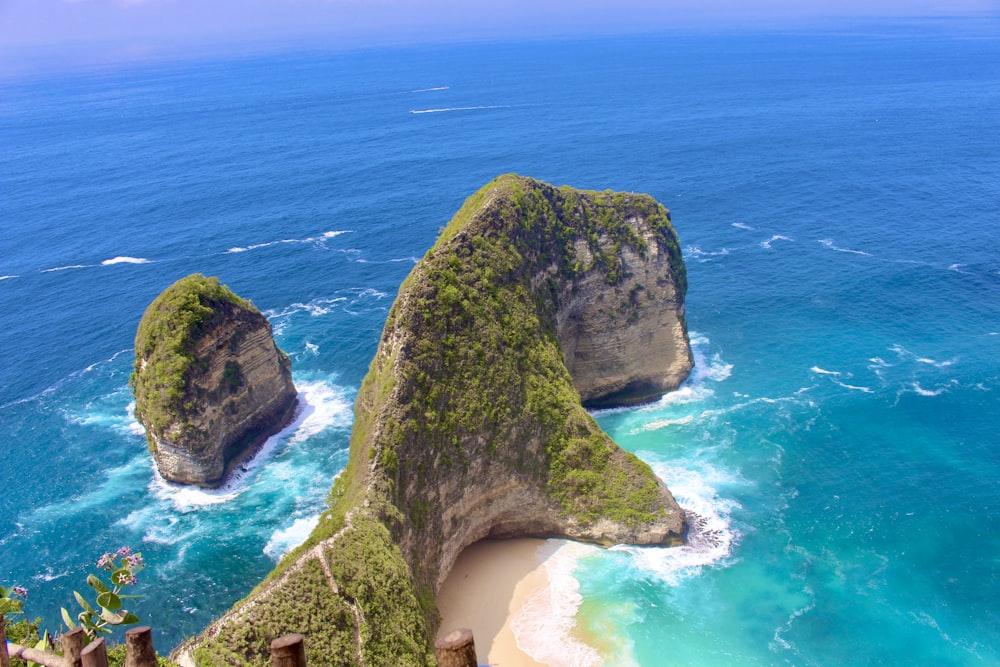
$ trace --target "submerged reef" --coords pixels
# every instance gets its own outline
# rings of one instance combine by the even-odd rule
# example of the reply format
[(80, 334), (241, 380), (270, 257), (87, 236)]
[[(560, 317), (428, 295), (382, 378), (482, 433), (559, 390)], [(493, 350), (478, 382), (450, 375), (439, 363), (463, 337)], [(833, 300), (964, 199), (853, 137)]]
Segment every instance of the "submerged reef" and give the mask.
[(290, 553), (247, 597), (175, 653), (204, 665), (267, 665), (270, 641), (289, 632), (305, 634), (309, 665), (432, 665), (438, 617), (434, 596), (462, 550), (480, 539), (531, 536), (568, 538), (602, 544), (674, 545), (683, 542), (685, 516), (668, 490), (645, 463), (612, 442), (583, 407), (647, 402), (676, 387), (690, 372), (692, 359), (684, 322), (685, 268), (668, 211), (648, 195), (559, 188), (524, 177), (504, 174), (471, 195), (404, 282), (388, 316), (377, 352), (357, 396), (349, 463), (332, 488), (327, 509), (308, 541)]

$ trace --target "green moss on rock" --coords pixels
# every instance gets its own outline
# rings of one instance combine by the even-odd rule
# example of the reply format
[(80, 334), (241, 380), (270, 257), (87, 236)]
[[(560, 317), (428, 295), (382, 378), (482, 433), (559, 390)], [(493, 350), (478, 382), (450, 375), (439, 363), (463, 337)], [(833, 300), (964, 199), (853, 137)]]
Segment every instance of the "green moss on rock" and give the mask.
[[(155, 446), (149, 428), (159, 436), (170, 426), (177, 415), (183, 415), (187, 410), (184, 401), (186, 395), (189, 371), (196, 360), (192, 343), (210, 326), (220, 310), (220, 305), (229, 304), (253, 311), (257, 310), (250, 301), (240, 298), (216, 278), (194, 273), (177, 281), (161, 293), (147, 308), (140, 322), (135, 339), (136, 362), (130, 381), (136, 399), (136, 413), (147, 426), (147, 439), (151, 447)], [(233, 380), (240, 370), (236, 368), (230, 372), (229, 380)]]

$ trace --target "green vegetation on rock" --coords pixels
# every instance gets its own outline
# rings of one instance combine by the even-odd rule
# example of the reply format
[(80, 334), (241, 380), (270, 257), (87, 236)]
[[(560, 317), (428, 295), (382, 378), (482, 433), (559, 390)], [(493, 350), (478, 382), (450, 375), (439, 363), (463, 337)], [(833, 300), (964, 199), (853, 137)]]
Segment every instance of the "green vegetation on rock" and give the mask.
[(653, 242), (667, 261), (682, 304), (686, 278), (678, 242), (666, 210), (648, 195), (557, 188), (522, 177), (505, 174), (470, 197), (403, 284), (387, 319), (379, 348), (357, 396), (349, 462), (330, 492), (329, 507), (306, 543), (285, 556), (267, 579), (191, 644), (199, 665), (267, 665), (267, 644), (286, 632), (306, 633), (309, 665), (433, 665), (432, 638), (439, 622), (434, 597), (439, 582), (461, 548), (485, 536), (558, 535), (599, 542), (634, 541), (648, 544), (680, 539), (684, 519), (674, 500), (645, 463), (616, 446), (582, 407), (557, 339), (555, 322), (561, 302), (585, 278), (597, 277), (610, 308), (638, 310), (642, 288), (617, 289), (629, 276), (622, 249), (644, 257)]
[[(140, 322), (135, 340), (136, 362), (130, 380), (136, 399), (136, 413), (147, 426), (147, 440), (153, 448), (153, 441), (149, 429), (161, 436), (178, 415), (182, 415), (190, 408), (183, 403), (187, 392), (188, 373), (195, 361), (192, 345), (199, 335), (211, 326), (222, 305), (229, 304), (252, 310), (257, 310), (250, 301), (240, 298), (216, 278), (195, 273), (177, 281), (161, 293), (147, 308)], [(231, 371), (228, 380), (238, 379), (238, 367)]]

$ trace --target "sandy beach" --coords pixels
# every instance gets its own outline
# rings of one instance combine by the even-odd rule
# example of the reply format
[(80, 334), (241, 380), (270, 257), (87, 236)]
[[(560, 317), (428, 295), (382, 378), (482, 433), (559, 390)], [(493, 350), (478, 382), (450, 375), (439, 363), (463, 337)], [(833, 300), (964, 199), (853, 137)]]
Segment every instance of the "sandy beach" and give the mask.
[(469, 547), (462, 553), (440, 591), (437, 599), (442, 618), (441, 635), (457, 628), (466, 627), (472, 629), (480, 664), (495, 667), (524, 667), (543, 666), (518, 648), (515, 637), (509, 626), (513, 616), (525, 603), (532, 594), (549, 585), (540, 550), (547, 543), (543, 540), (531, 539), (517, 539), (498, 541), (483, 541)]

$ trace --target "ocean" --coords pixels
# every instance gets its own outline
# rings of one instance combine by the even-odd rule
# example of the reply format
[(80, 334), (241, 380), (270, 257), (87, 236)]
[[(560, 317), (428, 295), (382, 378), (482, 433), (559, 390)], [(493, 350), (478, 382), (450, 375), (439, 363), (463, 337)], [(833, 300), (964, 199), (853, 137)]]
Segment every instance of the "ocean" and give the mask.
[[(660, 473), (692, 520), (689, 544), (672, 549), (559, 545), (546, 563), (554, 587), (547, 603), (521, 610), (516, 626), (521, 647), (555, 665), (1000, 665), (1000, 37), (928, 24), (820, 32), (692, 34), (221, 56), (51, 72), (4, 80), (0, 106), (0, 445), (0, 583), (28, 588), (27, 611), (54, 630), (101, 554), (127, 544), (146, 557), (132, 610), (155, 629), (155, 645), (164, 653), (243, 597), (314, 526), (333, 480), (346, 463), (354, 400), (399, 285), (466, 197), (498, 174), (512, 172), (575, 187), (649, 192), (671, 209), (689, 270), (687, 316), (697, 365), (689, 381), (654, 405), (595, 414), (609, 435)], [(128, 388), (136, 326), (146, 306), (170, 283), (195, 271), (216, 277), (263, 310), (292, 362), (302, 408), (298, 421), (273, 439), (248, 470), (216, 492), (174, 487), (155, 474)]]

